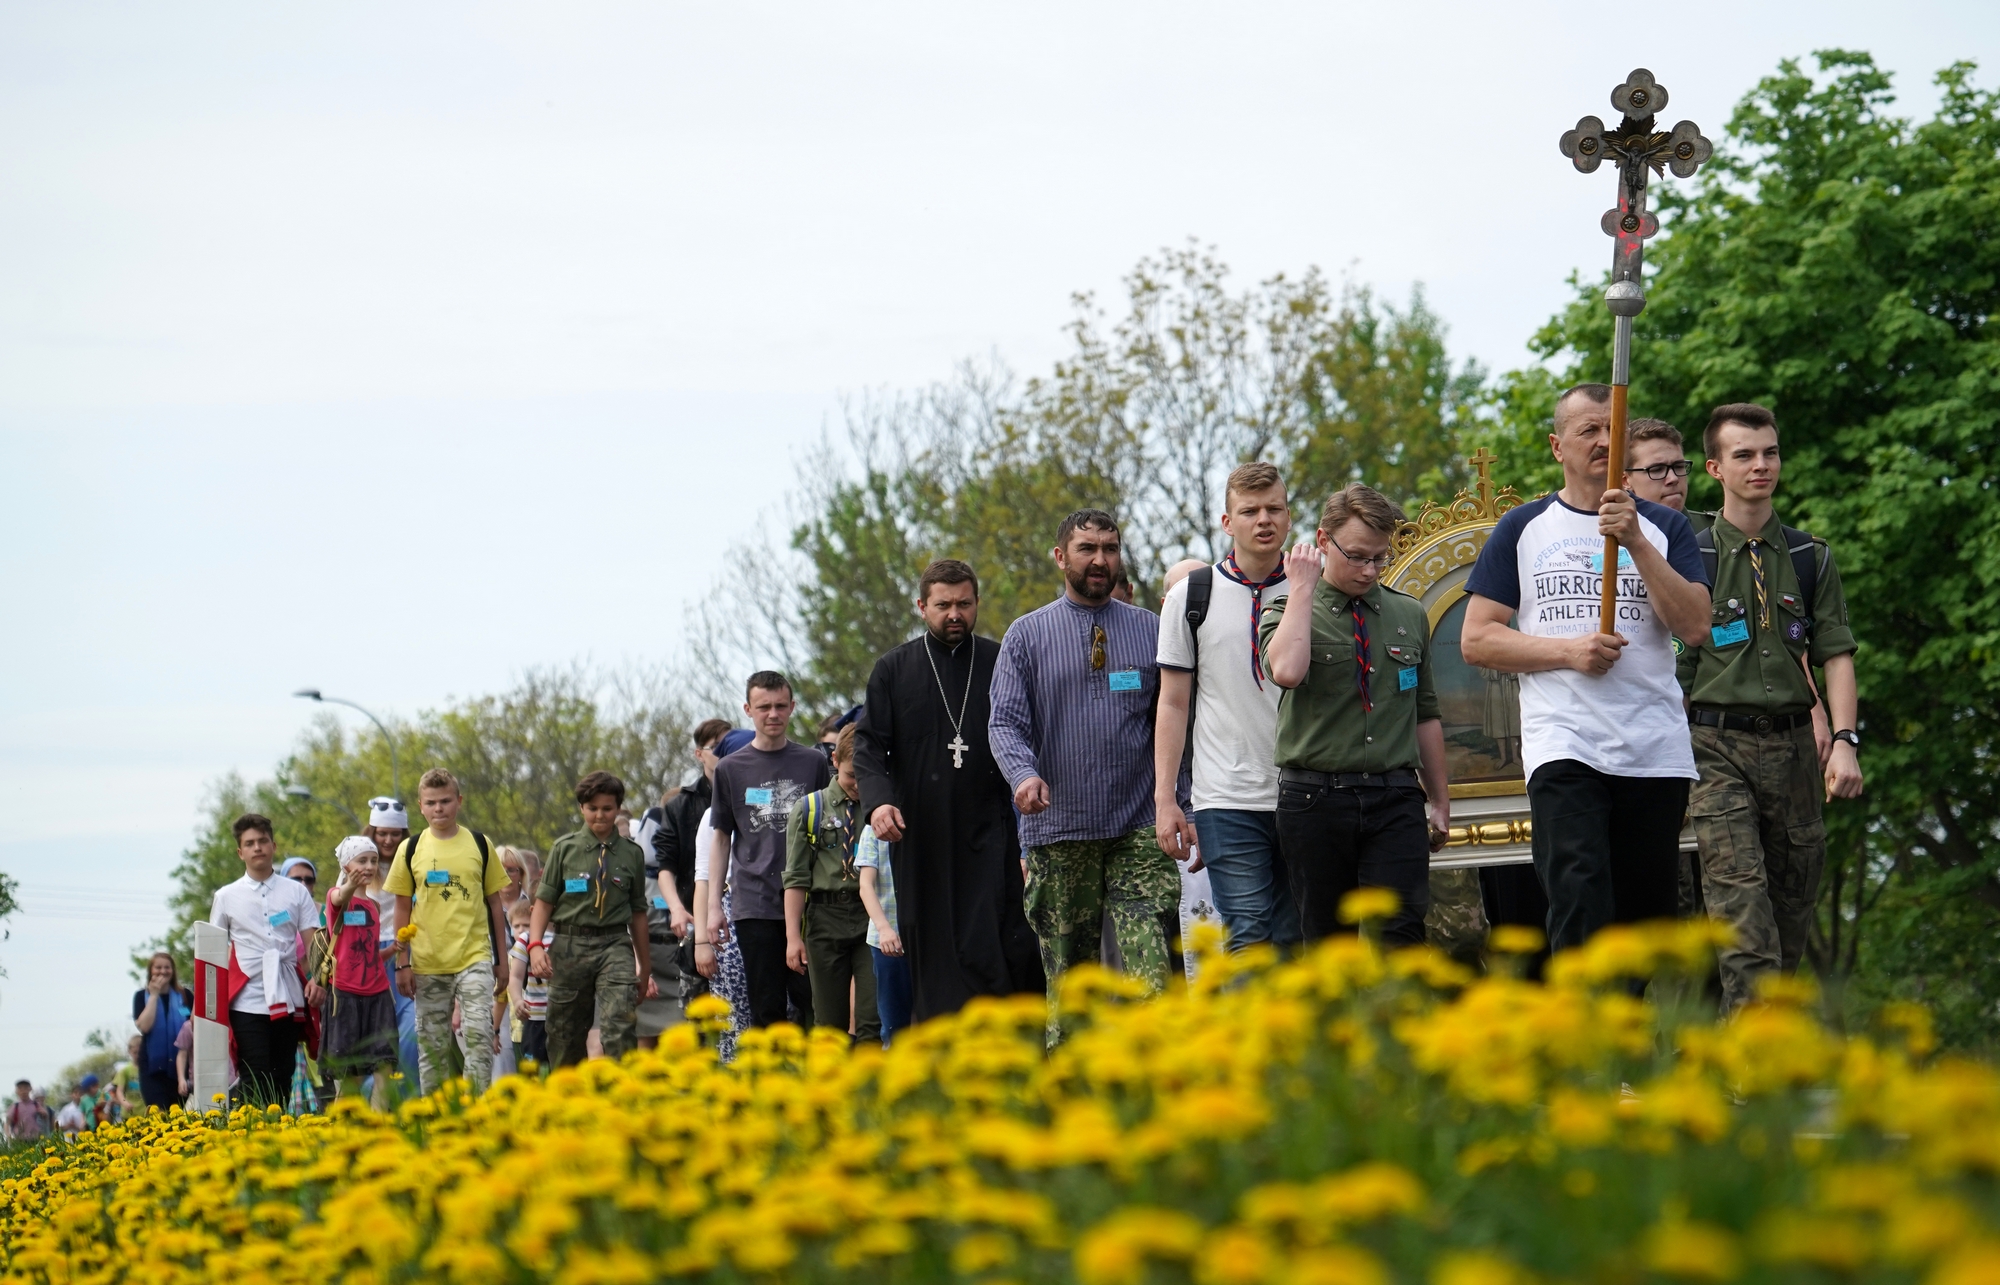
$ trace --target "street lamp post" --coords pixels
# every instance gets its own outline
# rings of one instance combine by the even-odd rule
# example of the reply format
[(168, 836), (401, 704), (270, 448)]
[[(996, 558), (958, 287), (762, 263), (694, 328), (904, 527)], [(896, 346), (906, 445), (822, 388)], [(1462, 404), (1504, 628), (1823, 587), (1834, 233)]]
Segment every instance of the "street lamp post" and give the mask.
[(363, 828), (363, 824), (355, 813), (336, 801), (317, 797), (310, 788), (302, 784), (294, 784), (287, 787), (285, 791), (288, 796), (303, 802), (318, 802), (334, 808), (347, 817), (354, 825), (357, 833)]
[(316, 702), (339, 704), (355, 709), (373, 722), (388, 743), (392, 760), (392, 787), (398, 800), (405, 798), (400, 788), (400, 771), (395, 739), (381, 720), (365, 708), (354, 702), (345, 699), (325, 696), (319, 689), (306, 688), (295, 692), (294, 697), (305, 698)]

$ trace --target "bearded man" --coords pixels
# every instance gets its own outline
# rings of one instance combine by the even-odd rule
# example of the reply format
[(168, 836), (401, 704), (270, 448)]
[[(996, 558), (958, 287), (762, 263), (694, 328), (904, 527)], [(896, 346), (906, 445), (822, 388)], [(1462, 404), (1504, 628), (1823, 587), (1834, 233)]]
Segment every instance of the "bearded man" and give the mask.
[(1051, 997), (1050, 1043), (1061, 1037), (1054, 994), (1062, 973), (1076, 963), (1100, 959), (1104, 921), (1108, 916), (1125, 969), (1156, 990), (1164, 985), (1170, 964), (1164, 919), (1179, 906), (1180, 873), (1155, 841), (1153, 726), (1159, 684), (1157, 615), (1112, 597), (1123, 564), (1119, 529), (1109, 513), (1082, 509), (1062, 522), (1053, 556), (1066, 581), (1062, 597), (1013, 621), (999, 650), (993, 693), (992, 737), (995, 756), (1013, 791), (1028, 852), (1026, 915), (1038, 938)]
[(961, 560), (935, 560), (920, 577), (917, 605), (925, 632), (880, 658), (874, 666), (855, 740), (855, 772), (860, 788), (860, 813), (879, 840), (890, 843), (890, 898), (910, 976), (911, 1021), (956, 1011), (974, 996), (1043, 991), (1041, 967), (1023, 909), (1023, 880), (1010, 789), (990, 749), (988, 727), (999, 643), (975, 635), (980, 593), (974, 570)]

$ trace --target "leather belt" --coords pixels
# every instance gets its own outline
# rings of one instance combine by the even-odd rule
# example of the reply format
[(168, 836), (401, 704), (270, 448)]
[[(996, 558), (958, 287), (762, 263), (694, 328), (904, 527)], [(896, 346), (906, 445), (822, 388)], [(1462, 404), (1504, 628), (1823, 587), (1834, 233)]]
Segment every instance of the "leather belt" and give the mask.
[(629, 925), (624, 923), (600, 925), (562, 924), (552, 925), (558, 936), (569, 936), (595, 938), (623, 935), (629, 932)]
[(859, 889), (841, 889), (837, 890), (810, 891), (807, 904), (825, 904), (860, 903)]
[(1788, 731), (1809, 725), (1812, 715), (1810, 710), (1787, 715), (1767, 715), (1745, 716), (1697, 708), (1690, 712), (1690, 723), (1699, 726), (1718, 727), (1724, 730), (1748, 732), (1763, 735)]
[(1364, 787), (1416, 787), (1419, 783), (1416, 773), (1410, 769), (1395, 769), (1382, 773), (1328, 773), (1285, 767), (1280, 770), (1281, 783), (1307, 786), (1317, 788), (1354, 789)]

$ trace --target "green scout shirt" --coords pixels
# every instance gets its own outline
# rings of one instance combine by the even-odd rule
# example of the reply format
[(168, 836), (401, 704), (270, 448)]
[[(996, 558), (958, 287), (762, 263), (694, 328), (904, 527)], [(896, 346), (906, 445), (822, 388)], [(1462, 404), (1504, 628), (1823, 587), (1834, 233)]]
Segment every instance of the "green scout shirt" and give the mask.
[(787, 822), (786, 860), (781, 886), (818, 892), (859, 891), (859, 873), (853, 862), (860, 827), (854, 814), (857, 801), (846, 794), (837, 778), (793, 807)]
[(602, 926), (628, 923), (633, 915), (645, 913), (649, 904), (644, 854), (638, 844), (614, 832), (606, 842), (585, 829), (561, 837), (554, 842), (536, 897), (552, 904), (551, 923), (557, 926)]
[[(1312, 600), (1311, 661), (1306, 679), (1280, 696), (1275, 760), (1278, 766), (1325, 772), (1376, 773), (1419, 766), (1417, 723), (1441, 717), (1431, 673), (1428, 620), (1419, 600), (1378, 583), (1361, 597), (1369, 624), (1372, 711), (1364, 708), (1356, 679), (1357, 666), (1348, 596), (1322, 579), (1316, 582)], [(1288, 596), (1265, 607), (1260, 625), (1260, 644), (1267, 649), (1288, 604)]]
[[(1819, 668), (1830, 658), (1857, 651), (1839, 578), (1829, 549), (1819, 545), (1814, 602), (1806, 605), (1776, 513), (1759, 534), (1771, 613), (1771, 628), (1761, 626), (1746, 536), (1718, 513), (1711, 520), (1718, 563), (1712, 594), (1711, 629), (1705, 638), (1683, 641), (1678, 673), (1693, 705), (1700, 708), (1747, 716), (1792, 714), (1810, 709), (1815, 699), (1799, 662), (1802, 656)], [(1741, 610), (1729, 607), (1733, 598)]]

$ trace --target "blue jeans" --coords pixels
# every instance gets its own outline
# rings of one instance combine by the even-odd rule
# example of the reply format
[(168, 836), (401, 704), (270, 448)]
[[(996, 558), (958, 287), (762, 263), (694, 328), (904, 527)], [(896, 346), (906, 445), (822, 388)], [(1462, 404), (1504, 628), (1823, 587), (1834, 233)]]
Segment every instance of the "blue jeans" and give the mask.
[(398, 1030), (398, 1065), (412, 1094), (419, 1078), (414, 998), (403, 996), (397, 987), (395, 959), (393, 955), (383, 959), (384, 969), (387, 974), (396, 1014)]
[(871, 947), (876, 985), (876, 1004), (881, 1023), (883, 1046), (889, 1045), (893, 1032), (911, 1025), (912, 989), (907, 956), (888, 956), (876, 947)]
[(1265, 940), (1284, 947), (1302, 941), (1300, 922), (1279, 843), (1275, 812), (1204, 809), (1192, 813), (1204, 865), (1209, 875), (1215, 906), (1227, 929), (1232, 952)]

